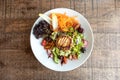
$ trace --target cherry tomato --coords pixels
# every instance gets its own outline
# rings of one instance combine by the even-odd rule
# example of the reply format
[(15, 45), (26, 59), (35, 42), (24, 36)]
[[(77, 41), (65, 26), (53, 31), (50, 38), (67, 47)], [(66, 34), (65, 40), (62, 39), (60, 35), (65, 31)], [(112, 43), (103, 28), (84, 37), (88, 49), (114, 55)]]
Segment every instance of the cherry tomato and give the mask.
[(47, 40), (42, 40), (42, 41), (41, 45), (44, 46), (45, 46), (47, 42), (45, 41)]
[(65, 64), (67, 63), (67, 59), (64, 55), (63, 60)]

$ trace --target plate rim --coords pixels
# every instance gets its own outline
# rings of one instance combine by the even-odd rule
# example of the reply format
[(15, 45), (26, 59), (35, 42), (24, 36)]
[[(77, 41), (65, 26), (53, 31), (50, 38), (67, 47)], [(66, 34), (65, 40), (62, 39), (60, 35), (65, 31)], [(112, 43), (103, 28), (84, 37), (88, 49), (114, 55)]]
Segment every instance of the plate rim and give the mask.
[(84, 60), (83, 62), (82, 60), (82, 63), (72, 69), (63, 70), (59, 70), (58, 68), (58, 70), (51, 68), (47, 67), (46, 65), (42, 64), (42, 62), (38, 60), (33, 50), (32, 46), (31, 42), (32, 44), (31, 40), (31, 36), (33, 28), (36, 23), (37, 20), (38, 22), (39, 18), (39, 17), (35, 20), (32, 27), (31, 26), (30, 37), (30, 45), (33, 53), (35, 57), (38, 61), (38, 62), (47, 68), (54, 71), (63, 72), (70, 71), (75, 69), (79, 67), (85, 63), (88, 59), (92, 53), (94, 45), (94, 37), (92, 28), (86, 17), (84, 16), (80, 13), (72, 9), (66, 8), (53, 8), (55, 9), (51, 9), (43, 13), (43, 14), (47, 14), (46, 13), (53, 10), (60, 9), (70, 10), (77, 13), (77, 14), (81, 15), (84, 20), (85, 20), (89, 27), (92, 38), (91, 44), (92, 42), (90, 51), (88, 55)]

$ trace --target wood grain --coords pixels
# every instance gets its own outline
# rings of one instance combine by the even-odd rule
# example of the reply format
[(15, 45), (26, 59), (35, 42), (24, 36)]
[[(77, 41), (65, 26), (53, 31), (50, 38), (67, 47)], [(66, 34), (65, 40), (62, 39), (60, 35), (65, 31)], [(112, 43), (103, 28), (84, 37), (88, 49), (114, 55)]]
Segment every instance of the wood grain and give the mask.
[[(120, 56), (120, 4), (120, 0), (0, 0), (0, 80), (120, 80), (120, 60), (119, 62)], [(60, 72), (56, 72), (48, 69), (46, 68), (37, 61), (32, 52), (30, 46), (30, 31), (33, 24), (38, 17), (38, 13), (43, 13), (51, 9), (56, 8), (60, 8), (58, 7), (62, 7), (69, 8), (75, 10), (79, 12), (87, 18), (90, 23), (94, 33), (94, 48), (92, 54), (88, 60), (80, 67), (72, 71), (64, 72), (65, 73)]]

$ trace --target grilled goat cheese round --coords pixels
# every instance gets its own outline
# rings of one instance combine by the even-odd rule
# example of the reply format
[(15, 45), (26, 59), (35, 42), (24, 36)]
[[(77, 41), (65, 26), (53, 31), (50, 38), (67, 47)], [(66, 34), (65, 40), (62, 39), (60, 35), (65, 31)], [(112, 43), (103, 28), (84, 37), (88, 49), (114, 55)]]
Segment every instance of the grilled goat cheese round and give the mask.
[(65, 50), (67, 50), (71, 48), (72, 41), (71, 37), (67, 36), (62, 36), (58, 37), (58, 39), (56, 40), (56, 44), (58, 48)]

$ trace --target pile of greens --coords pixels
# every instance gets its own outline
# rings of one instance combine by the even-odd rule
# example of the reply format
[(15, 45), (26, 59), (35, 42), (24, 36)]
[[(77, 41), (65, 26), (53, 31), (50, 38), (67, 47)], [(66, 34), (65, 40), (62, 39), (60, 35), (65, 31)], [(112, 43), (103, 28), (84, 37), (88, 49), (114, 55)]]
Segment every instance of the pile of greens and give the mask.
[[(55, 47), (52, 49), (53, 59), (55, 63), (59, 63), (59, 61), (61, 58), (62, 57), (70, 58), (71, 57), (71, 59), (75, 59), (72, 57), (74, 54), (78, 60), (80, 57), (81, 52), (82, 54), (81, 48), (85, 47), (84, 46), (84, 42), (81, 40), (84, 40), (84, 35), (76, 30), (75, 31), (73, 27), (72, 26), (69, 30), (69, 32), (65, 32), (63, 33), (67, 35), (65, 36), (70, 36), (72, 39), (72, 47), (68, 50), (60, 50), (59, 48)], [(61, 35), (61, 33), (59, 32), (53, 32), (51, 36), (50, 37), (54, 40), (55, 40), (57, 35)]]

